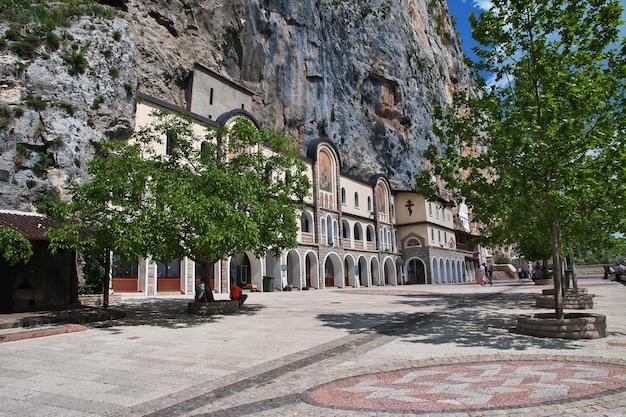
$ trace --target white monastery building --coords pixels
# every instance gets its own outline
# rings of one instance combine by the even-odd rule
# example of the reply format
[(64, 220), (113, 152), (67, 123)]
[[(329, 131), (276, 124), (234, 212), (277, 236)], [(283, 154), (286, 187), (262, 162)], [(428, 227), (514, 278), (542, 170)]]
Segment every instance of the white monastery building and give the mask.
[[(341, 155), (331, 141), (320, 138), (310, 141), (302, 157), (312, 188), (300, 221), (297, 248), (285, 251), (280, 257), (257, 258), (251, 253), (245, 253), (217, 262), (209, 273), (213, 290), (218, 293), (228, 293), (232, 284), (267, 291), (290, 289), (317, 289), (393, 285), (460, 283), (474, 280), (479, 263), (479, 251), (470, 251), (467, 244), (470, 235), (467, 207), (458, 212), (444, 206), (442, 202), (429, 202), (412, 190), (393, 190), (384, 174), (364, 179), (344, 175), (341, 171)], [(153, 109), (184, 113), (200, 127), (207, 124), (229, 126), (236, 117), (247, 117), (259, 128), (259, 122), (246, 110), (251, 108), (253, 93), (197, 64), (194, 72), (191, 90), (188, 94), (188, 109), (182, 109), (153, 97), (140, 94), (136, 114), (136, 127), (149, 125)], [(119, 254), (114, 254), (114, 262), (112, 286), (114, 292), (138, 292), (148, 295), (171, 293), (193, 294), (202, 276), (200, 265), (188, 259), (174, 259), (161, 265), (144, 258), (121, 264)]]

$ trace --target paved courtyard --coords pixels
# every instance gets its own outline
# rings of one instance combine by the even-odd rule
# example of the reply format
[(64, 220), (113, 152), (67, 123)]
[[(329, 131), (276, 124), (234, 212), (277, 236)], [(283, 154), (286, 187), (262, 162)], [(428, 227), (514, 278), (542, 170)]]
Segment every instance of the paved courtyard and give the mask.
[(543, 339), (511, 333), (518, 314), (536, 311), (533, 298), (544, 288), (528, 282), (499, 282), (489, 287), (463, 284), (251, 293), (245, 306), (237, 314), (209, 317), (187, 315), (185, 306), (191, 297), (167, 296), (152, 298), (126, 295), (118, 308), (127, 311), (127, 319), (68, 328), (66, 333), (0, 343), (0, 416), (317, 416), (393, 416), (397, 415), (460, 416), (626, 416), (626, 285), (595, 278), (581, 280), (581, 285), (595, 295), (593, 312), (607, 315), (608, 338), (589, 340)]

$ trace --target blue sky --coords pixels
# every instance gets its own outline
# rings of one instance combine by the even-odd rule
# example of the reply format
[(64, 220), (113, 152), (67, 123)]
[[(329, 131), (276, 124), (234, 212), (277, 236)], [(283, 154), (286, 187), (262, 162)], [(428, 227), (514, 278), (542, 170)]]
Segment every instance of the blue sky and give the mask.
[[(468, 20), (470, 13), (475, 11), (478, 15), (483, 10), (488, 9), (490, 5), (490, 0), (447, 0), (448, 6), (451, 14), (457, 16), (457, 22), (456, 27), (460, 34), (464, 51), (467, 55), (472, 56), (470, 48), (475, 44), (471, 37), (471, 29)], [(622, 32), (623, 36), (626, 36), (626, 25), (622, 25)], [(625, 10), (626, 10), (626, 0), (621, 0), (621, 3)], [(626, 11), (624, 11), (622, 16), (622, 20), (626, 21)]]

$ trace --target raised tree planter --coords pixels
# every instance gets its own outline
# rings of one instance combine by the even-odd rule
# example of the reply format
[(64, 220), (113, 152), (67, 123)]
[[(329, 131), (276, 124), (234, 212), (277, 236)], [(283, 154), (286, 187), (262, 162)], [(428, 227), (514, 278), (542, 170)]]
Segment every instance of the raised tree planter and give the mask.
[(572, 339), (590, 339), (603, 338), (607, 336), (606, 323), (605, 315), (584, 313), (566, 313), (564, 319), (557, 319), (555, 313), (539, 313), (532, 315), (520, 315), (517, 319), (517, 325), (514, 330), (517, 333), (534, 336), (541, 337)]
[(202, 301), (196, 301), (188, 302), (188, 308), (187, 312), (191, 314), (206, 315), (227, 314), (236, 312), (239, 308), (239, 302), (236, 300), (221, 300), (217, 301), (208, 302)]
[[(102, 307), (103, 303), (103, 294), (84, 294), (78, 296), (80, 304), (84, 306), (93, 307)], [(109, 294), (109, 305), (119, 304), (121, 301), (121, 294)]]
[(554, 282), (552, 278), (548, 278), (550, 279), (535, 279), (534, 281), (535, 285), (549, 285), (554, 286)]
[[(570, 289), (566, 289), (566, 294), (569, 295), (580, 295), (589, 293), (587, 288), (568, 288)], [(549, 289), (542, 289), (543, 296), (544, 295), (552, 295), (552, 297), (555, 293), (554, 287)]]
[[(593, 309), (593, 294), (567, 294), (562, 299), (564, 309)], [(555, 304), (554, 298), (554, 294), (550, 295), (540, 295), (535, 297), (536, 302), (535, 306), (541, 308), (554, 308)]]

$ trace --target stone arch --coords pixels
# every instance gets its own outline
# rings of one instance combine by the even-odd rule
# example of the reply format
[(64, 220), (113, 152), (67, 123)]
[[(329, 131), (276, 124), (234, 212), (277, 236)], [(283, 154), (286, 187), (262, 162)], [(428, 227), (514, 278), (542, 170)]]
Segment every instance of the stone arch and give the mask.
[(418, 257), (412, 257), (407, 260), (405, 264), (405, 284), (427, 284), (428, 282), (426, 272), (426, 265), (423, 260)]
[(384, 285), (397, 285), (397, 280), (396, 276), (397, 276), (396, 266), (394, 261), (392, 257), (388, 256), (384, 258), (382, 266), (383, 273), (383, 277), (382, 281)]
[(262, 265), (260, 260), (254, 256), (253, 252), (245, 252), (229, 258), (228, 267), (228, 277), (229, 287), (235, 284), (239, 286), (244, 287), (249, 284), (255, 284), (258, 288), (262, 288), (263, 280)]
[(378, 286), (383, 285), (380, 278), (380, 264), (378, 258), (374, 257), (373, 256), (370, 260), (370, 273), (372, 285), (376, 285)]
[(339, 257), (336, 253), (332, 252), (328, 253), (324, 260), (323, 266), (324, 276), (324, 288), (341, 286), (343, 277), (343, 265)]
[(299, 288), (303, 287), (301, 272), (301, 262), (300, 255), (297, 250), (290, 250), (286, 257), (287, 273), (287, 284)]
[(344, 286), (354, 286), (355, 288), (359, 286), (356, 279), (355, 265), (356, 265), (355, 261), (351, 254), (347, 254), (344, 258)]
[(358, 267), (357, 269), (358, 273), (356, 274), (358, 278), (359, 282), (361, 286), (369, 286), (371, 285), (369, 277), (369, 273), (368, 262), (364, 256), (360, 256), (357, 263)]
[(310, 250), (306, 253), (304, 260), (304, 279), (303, 288), (322, 288), (320, 281), (319, 274), (319, 263), (317, 255), (314, 251)]

